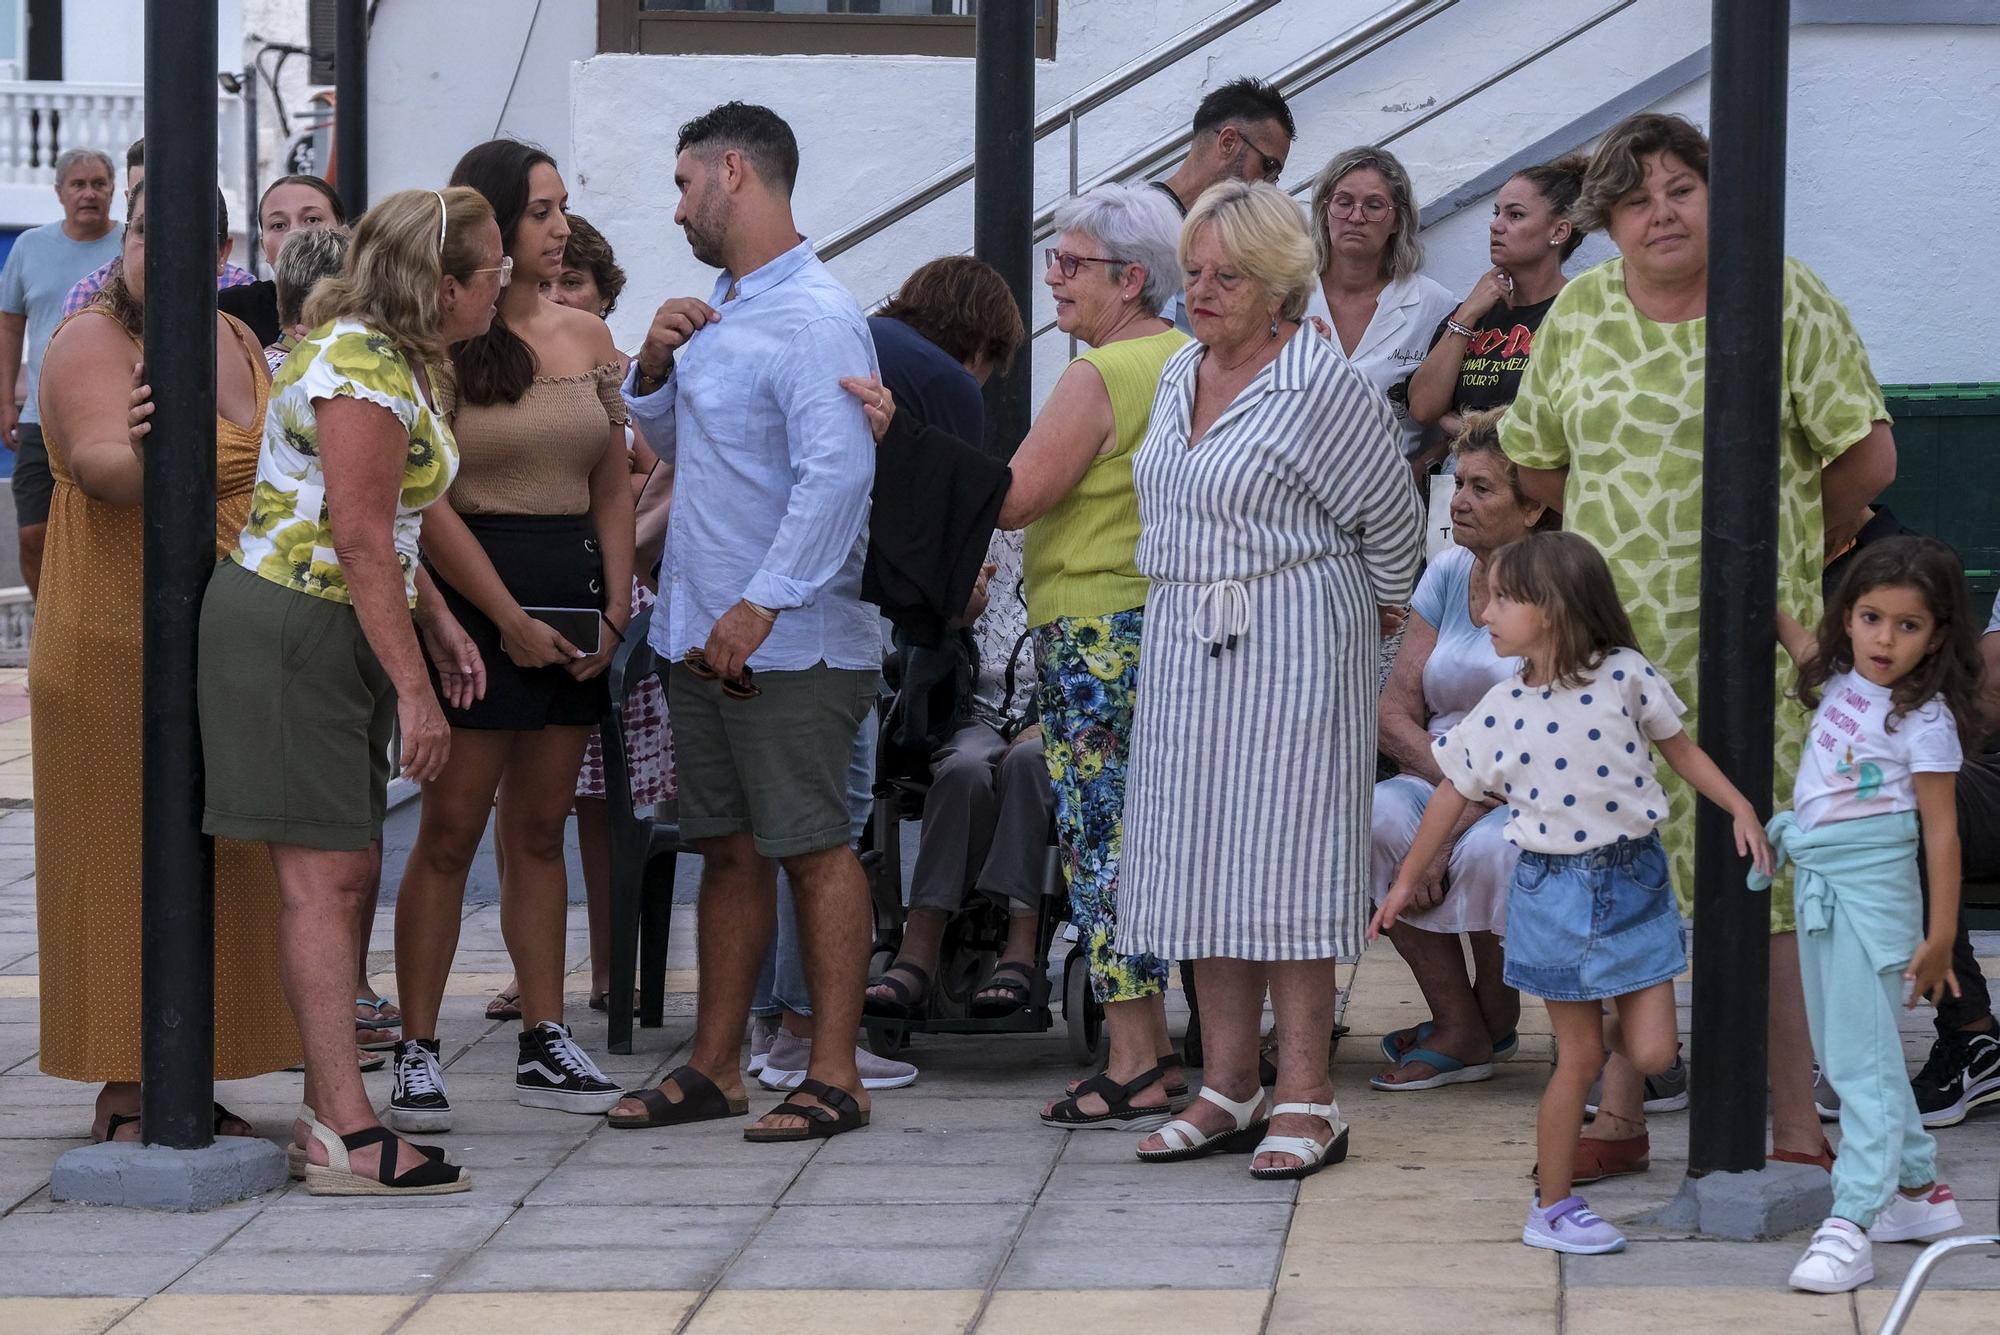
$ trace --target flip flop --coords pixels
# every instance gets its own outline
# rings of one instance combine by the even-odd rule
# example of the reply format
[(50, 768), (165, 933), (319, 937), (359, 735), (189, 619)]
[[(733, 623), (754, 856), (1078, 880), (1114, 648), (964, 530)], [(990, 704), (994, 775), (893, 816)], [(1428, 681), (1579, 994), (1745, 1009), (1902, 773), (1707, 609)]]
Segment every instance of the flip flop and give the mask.
[(670, 1101), (659, 1086), (626, 1092), (624, 1096), (639, 1101), (648, 1111), (641, 1116), (606, 1114), (609, 1125), (621, 1129), (645, 1129), (680, 1125), (744, 1115), (748, 1110), (747, 1098), (730, 1099), (708, 1078), (691, 1066), (684, 1065), (669, 1073), (661, 1083), (671, 1079), (684, 1096), (679, 1102)]
[(488, 1020), (516, 1020), (522, 1018), (520, 1007), (520, 996), (518, 987), (511, 993), (504, 991), (495, 995), (488, 1004), (484, 1013)]
[[(1394, 1063), (1400, 1063), (1412, 1049), (1428, 1041), (1436, 1030), (1436, 1022), (1427, 1020), (1419, 1025), (1392, 1031), (1384, 1036), (1380, 1045), (1385, 1059)], [(1492, 1045), (1492, 1061), (1496, 1063), (1510, 1061), (1519, 1053), (1518, 1031), (1511, 1031)]]
[(1394, 1068), (1399, 1072), (1411, 1064), (1420, 1063), (1430, 1066), (1436, 1074), (1421, 1080), (1391, 1082), (1378, 1075), (1369, 1080), (1371, 1088), (1387, 1092), (1409, 1092), (1433, 1089), (1453, 1084), (1484, 1081), (1493, 1078), (1493, 1067), (1491, 1062), (1468, 1065), (1454, 1058), (1427, 1048), (1417, 1047), (1406, 1052)]

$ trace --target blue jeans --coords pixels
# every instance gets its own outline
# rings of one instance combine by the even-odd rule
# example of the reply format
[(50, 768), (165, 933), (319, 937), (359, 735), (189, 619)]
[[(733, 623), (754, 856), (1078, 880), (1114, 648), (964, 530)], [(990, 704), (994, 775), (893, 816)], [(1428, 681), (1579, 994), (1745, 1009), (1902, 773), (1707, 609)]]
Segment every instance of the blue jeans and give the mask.
[[(779, 868), (776, 901), (777, 922), (775, 938), (762, 968), (750, 1012), (752, 1016), (770, 1018), (787, 1012), (807, 1018), (813, 1013), (801, 954), (792, 889), (783, 868)], [(850, 819), (851, 841), (858, 841), (867, 827), (872, 809), (872, 789), (878, 738), (878, 719), (872, 709), (858, 729), (848, 771), (847, 797)]]

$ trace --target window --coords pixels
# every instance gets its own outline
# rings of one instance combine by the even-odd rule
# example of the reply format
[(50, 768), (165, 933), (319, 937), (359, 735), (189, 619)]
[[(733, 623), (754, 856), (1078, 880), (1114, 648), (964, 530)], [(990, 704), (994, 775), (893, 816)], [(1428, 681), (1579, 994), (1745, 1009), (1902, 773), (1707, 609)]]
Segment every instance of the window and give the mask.
[[(599, 51), (653, 54), (907, 54), (973, 57), (978, 0), (599, 0)], [(1054, 0), (1036, 0), (1036, 57), (1052, 59), (1054, 40)]]

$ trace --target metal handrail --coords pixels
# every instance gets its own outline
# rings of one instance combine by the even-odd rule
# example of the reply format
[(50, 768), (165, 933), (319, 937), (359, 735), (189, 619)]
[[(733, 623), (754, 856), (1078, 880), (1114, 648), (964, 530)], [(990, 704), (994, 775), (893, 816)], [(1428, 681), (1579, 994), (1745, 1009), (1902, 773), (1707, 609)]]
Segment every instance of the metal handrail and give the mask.
[[(1044, 113), (1034, 124), (1033, 139), (1036, 143), (1060, 128), (1069, 128), (1072, 183), (1077, 159), (1076, 123), (1082, 115), (1113, 99), (1233, 29), (1277, 5), (1281, 0), (1241, 0), (1233, 7), (1188, 28), (1162, 46), (1109, 73)], [(826, 262), (974, 179), (974, 160), (969, 154), (925, 181), (905, 195), (857, 221), (826, 236), (816, 246), (818, 257)]]

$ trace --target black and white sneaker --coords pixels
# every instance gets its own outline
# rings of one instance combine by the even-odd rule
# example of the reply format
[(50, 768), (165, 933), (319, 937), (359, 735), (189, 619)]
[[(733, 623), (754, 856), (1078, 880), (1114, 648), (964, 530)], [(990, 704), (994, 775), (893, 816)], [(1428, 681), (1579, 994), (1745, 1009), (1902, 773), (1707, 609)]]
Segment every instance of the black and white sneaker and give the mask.
[(398, 1132), (431, 1133), (450, 1131), (452, 1123), (452, 1109), (447, 1097), (439, 1060), (439, 1042), (432, 1040), (403, 1040), (396, 1047), (391, 1098), (383, 1120)]
[(1925, 1128), (1947, 1127), (1963, 1121), (1971, 1110), (1983, 1104), (2000, 1102), (2000, 1038), (1992, 1033), (1972, 1033), (1960, 1030), (1940, 1036), (1933, 1045), (1927, 1061), (1910, 1083)]
[(516, 1082), (517, 1098), (522, 1105), (582, 1114), (602, 1114), (613, 1108), (624, 1094), (620, 1086), (608, 1080), (572, 1038), (568, 1028), (546, 1020), (520, 1034)]

